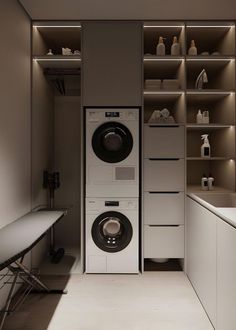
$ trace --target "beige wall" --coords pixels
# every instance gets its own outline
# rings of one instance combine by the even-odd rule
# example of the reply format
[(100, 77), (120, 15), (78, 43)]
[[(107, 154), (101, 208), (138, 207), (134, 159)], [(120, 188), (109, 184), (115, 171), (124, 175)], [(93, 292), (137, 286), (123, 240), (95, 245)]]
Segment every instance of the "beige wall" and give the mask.
[(196, 1), (190, 0), (121, 0), (114, 0), (57, 0), (19, 0), (23, 3), (33, 19), (73, 19), (77, 20), (84, 19), (139, 19), (143, 20), (156, 19), (166, 20), (171, 19), (232, 19), (236, 18), (236, 0), (200, 0)]
[[(31, 132), (30, 87), (30, 20), (19, 4), (14, 0), (0, 0), (0, 41), (1, 45), (0, 58), (0, 98), (1, 102), (0, 111), (0, 206), (1, 213), (0, 220), (0, 228), (8, 224), (31, 210), (31, 205)], [(0, 290), (0, 308), (3, 306), (9, 287), (6, 286)], [(31, 263), (29, 254), (27, 257), (27, 264)], [(4, 269), (1, 274), (6, 272)], [(2, 286), (2, 282), (0, 282), (0, 287)]]

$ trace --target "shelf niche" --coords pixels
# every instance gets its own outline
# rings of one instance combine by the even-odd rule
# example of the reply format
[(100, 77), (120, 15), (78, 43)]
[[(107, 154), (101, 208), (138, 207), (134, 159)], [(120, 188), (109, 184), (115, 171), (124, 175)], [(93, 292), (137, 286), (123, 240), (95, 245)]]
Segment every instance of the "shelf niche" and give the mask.
[(156, 95), (145, 95), (144, 102), (144, 123), (148, 123), (148, 121), (150, 118), (154, 110), (161, 110), (165, 108), (166, 108), (170, 111), (170, 115), (174, 117), (175, 121), (175, 124), (183, 124), (185, 121), (185, 96), (184, 94), (176, 95), (166, 94), (168, 95), (163, 94), (160, 94)]
[(200, 188), (201, 184), (201, 179), (204, 173), (208, 177), (210, 173), (214, 177), (215, 181), (214, 183), (216, 187), (220, 190), (235, 191), (235, 159), (230, 159), (228, 160), (207, 160), (209, 161), (204, 160), (200, 161), (190, 160), (187, 161), (187, 165), (188, 169), (187, 174), (187, 185), (192, 186), (191, 190), (194, 191), (194, 189), (199, 190), (198, 187)]
[(32, 51), (34, 56), (46, 55), (51, 48), (54, 55), (62, 55), (62, 47), (67, 48), (65, 47), (72, 49), (72, 51), (81, 50), (81, 28), (80, 23), (71, 21), (69, 25), (62, 22), (39, 23), (35, 22), (33, 26), (33, 49)]

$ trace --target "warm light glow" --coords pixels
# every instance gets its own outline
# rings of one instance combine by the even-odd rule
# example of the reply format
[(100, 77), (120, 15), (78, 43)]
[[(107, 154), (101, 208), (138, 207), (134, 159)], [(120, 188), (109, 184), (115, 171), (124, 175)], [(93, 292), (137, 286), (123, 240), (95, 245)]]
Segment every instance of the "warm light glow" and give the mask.
[(145, 25), (142, 27), (147, 28), (173, 28), (171, 27), (176, 28), (182, 28), (185, 26), (183, 25)]
[(182, 62), (183, 60), (183, 58), (152, 58), (144, 57), (144, 61), (175, 61)]
[(153, 95), (164, 95), (162, 94), (167, 95), (181, 95), (185, 93), (181, 91), (166, 91), (160, 90), (162, 91), (144, 91), (144, 94)]
[(202, 58), (186, 58), (186, 61), (222, 61), (227, 62), (225, 61), (230, 62), (235, 60), (232, 58), (208, 58), (204, 57)]
[(39, 58), (34, 58), (34, 61), (40, 62), (41, 61), (54, 61), (52, 62), (57, 61), (81, 61), (81, 59), (77, 58), (61, 58), (59, 59), (55, 58), (57, 59), (53, 58), (41, 58), (43, 59)]
[(81, 28), (81, 25), (73, 25), (75, 26), (71, 25), (66, 26), (68, 25), (33, 25), (33, 27), (38, 28)]
[(201, 91), (187, 91), (187, 94), (196, 95), (194, 94), (198, 95), (197, 94), (201, 95), (205, 94), (220, 95), (229, 95), (233, 94), (233, 92), (221, 91), (215, 91), (203, 90)]
[(230, 24), (232, 25), (187, 25), (188, 28), (228, 28), (226, 27), (231, 28), (235, 27), (235, 25)]

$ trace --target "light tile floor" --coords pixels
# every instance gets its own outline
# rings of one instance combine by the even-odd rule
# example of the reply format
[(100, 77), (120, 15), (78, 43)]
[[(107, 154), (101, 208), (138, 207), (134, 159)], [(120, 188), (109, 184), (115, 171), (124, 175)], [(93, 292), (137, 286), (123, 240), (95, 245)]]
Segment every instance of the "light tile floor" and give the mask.
[(22, 307), (13, 315), (8, 317), (4, 330), (98, 330), (212, 330), (213, 328), (206, 315), (186, 275), (181, 272), (152, 272), (141, 275), (72, 275), (68, 280), (67, 286), (68, 294), (61, 296), (49, 295), (45, 296), (39, 295), (31, 295)]

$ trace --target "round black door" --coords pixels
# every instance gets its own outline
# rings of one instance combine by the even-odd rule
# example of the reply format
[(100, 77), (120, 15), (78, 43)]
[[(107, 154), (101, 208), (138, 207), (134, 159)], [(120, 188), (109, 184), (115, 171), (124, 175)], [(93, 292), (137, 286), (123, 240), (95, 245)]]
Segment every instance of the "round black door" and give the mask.
[(98, 158), (108, 163), (116, 163), (121, 161), (125, 159), (130, 153), (133, 147), (133, 139), (131, 134), (128, 128), (123, 125), (123, 124), (115, 122), (108, 122), (103, 124), (96, 129), (93, 135), (92, 140), (92, 147), (94, 151)]
[(113, 211), (108, 211), (98, 216), (95, 220), (93, 224), (91, 232), (94, 243), (102, 250), (108, 252), (118, 252), (126, 248), (130, 242), (133, 235), (133, 231), (132, 226), (128, 218), (119, 212)]

